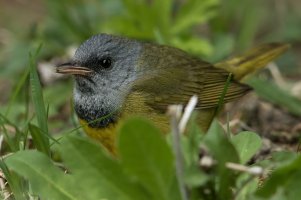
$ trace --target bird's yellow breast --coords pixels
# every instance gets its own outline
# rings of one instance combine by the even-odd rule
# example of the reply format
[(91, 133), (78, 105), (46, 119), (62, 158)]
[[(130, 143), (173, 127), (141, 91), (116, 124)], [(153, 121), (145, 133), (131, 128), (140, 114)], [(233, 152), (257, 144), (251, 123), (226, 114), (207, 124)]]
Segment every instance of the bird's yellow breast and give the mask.
[(146, 105), (144, 100), (145, 96), (144, 94), (137, 92), (132, 92), (126, 99), (122, 108), (119, 115), (120, 116), (117, 122), (109, 124), (107, 127), (97, 128), (89, 126), (87, 121), (83, 120), (84, 119), (79, 119), (80, 124), (82, 125), (85, 132), (88, 136), (102, 143), (103, 146), (109, 151), (114, 154), (118, 153), (117, 152), (116, 145), (116, 141), (119, 127), (126, 118), (133, 116), (139, 116), (147, 118), (151, 120), (163, 133), (167, 133), (169, 129), (167, 116), (163, 113), (159, 113), (154, 111), (150, 106)]
[(116, 141), (116, 130), (117, 124), (111, 124), (106, 127), (102, 128), (100, 128), (90, 127), (86, 121), (82, 119), (79, 119), (79, 121), (83, 128), (86, 134), (90, 137), (98, 141), (110, 152), (115, 155), (116, 153), (115, 143)]

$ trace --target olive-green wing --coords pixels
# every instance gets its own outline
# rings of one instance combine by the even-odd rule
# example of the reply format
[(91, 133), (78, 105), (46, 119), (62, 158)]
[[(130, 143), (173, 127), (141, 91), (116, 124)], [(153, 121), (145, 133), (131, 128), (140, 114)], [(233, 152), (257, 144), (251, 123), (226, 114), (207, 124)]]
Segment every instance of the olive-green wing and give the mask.
[[(168, 105), (177, 104), (186, 104), (192, 95), (197, 95), (199, 100), (197, 106), (198, 109), (212, 108), (217, 106), (226, 84), (229, 73), (222, 69), (215, 68), (210, 64), (194, 58), (189, 57), (188, 55), (181, 51), (177, 51), (174, 58), (172, 54), (167, 56), (165, 52), (170, 52), (168, 51), (160, 52), (161, 57), (156, 56), (157, 60), (151, 63), (157, 65), (155, 66), (149, 65), (149, 70), (143, 70), (147, 73), (140, 79), (134, 87), (134, 90), (141, 92), (146, 95), (146, 103), (153, 108), (164, 112)], [(224, 97), (224, 102), (228, 102), (236, 99), (244, 95), (250, 88), (247, 86), (234, 81), (231, 82)], [(148, 60), (151, 60), (149, 56)]]

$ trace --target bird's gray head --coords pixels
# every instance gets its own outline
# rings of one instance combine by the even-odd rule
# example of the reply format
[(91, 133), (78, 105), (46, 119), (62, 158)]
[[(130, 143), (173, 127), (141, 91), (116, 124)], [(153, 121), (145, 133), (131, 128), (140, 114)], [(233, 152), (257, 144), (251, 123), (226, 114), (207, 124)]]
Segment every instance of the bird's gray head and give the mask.
[[(74, 97), (75, 109), (79, 117), (89, 122), (97, 121), (89, 125), (93, 127), (103, 127), (116, 120), (117, 114), (113, 114), (119, 109), (131, 88), (131, 85), (136, 78), (140, 52), (141, 52), (141, 44), (137, 41), (115, 36), (104, 34), (100, 34), (91, 37), (78, 47), (71, 62), (58, 67), (57, 72), (62, 73), (75, 74), (75, 80)], [(103, 117), (108, 116), (102, 120), (96, 120)]]

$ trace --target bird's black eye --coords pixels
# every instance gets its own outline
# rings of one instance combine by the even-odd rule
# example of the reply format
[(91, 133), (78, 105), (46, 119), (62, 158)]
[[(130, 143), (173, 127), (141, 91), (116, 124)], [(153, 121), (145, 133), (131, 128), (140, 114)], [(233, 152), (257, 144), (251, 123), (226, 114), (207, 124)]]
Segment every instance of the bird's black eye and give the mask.
[(111, 67), (112, 63), (112, 62), (111, 58), (103, 58), (100, 60), (100, 64), (103, 68), (107, 69)]

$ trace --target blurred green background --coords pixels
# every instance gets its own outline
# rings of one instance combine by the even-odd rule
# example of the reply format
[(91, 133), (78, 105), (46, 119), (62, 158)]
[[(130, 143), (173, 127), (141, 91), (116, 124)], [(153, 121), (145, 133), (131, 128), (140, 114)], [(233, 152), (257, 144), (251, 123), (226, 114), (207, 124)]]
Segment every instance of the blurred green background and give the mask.
[(0, 112), (17, 125), (21, 125), (32, 116), (28, 80), (22, 81), (22, 77), (26, 77), (26, 71), (28, 67), (28, 56), (30, 51), (35, 51), (39, 44), (43, 45), (38, 58), (39, 71), (44, 90), (44, 98), (49, 109), (49, 127), (52, 132), (56, 132), (68, 126), (72, 126), (72, 110), (70, 102), (72, 95), (72, 79), (63, 79), (54, 73), (54, 66), (69, 59), (78, 45), (92, 35), (99, 33), (108, 33), (117, 34), (148, 41), (153, 41), (178, 47), (210, 62), (215, 62), (236, 54), (241, 54), (244, 50), (261, 43), (276, 41), (290, 43), (292, 46), (291, 50), (277, 61), (281, 73), (287, 83), (283, 88), (288, 91), (299, 82), (301, 71), (301, 45), (301, 0), (293, 0), (203, 0), (95, 0), (0, 0)]

